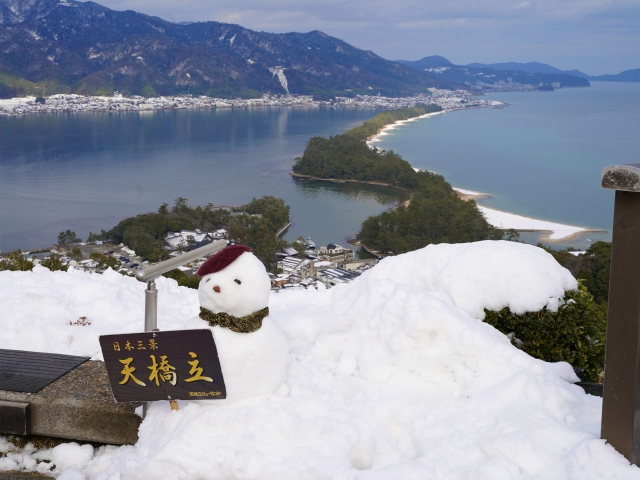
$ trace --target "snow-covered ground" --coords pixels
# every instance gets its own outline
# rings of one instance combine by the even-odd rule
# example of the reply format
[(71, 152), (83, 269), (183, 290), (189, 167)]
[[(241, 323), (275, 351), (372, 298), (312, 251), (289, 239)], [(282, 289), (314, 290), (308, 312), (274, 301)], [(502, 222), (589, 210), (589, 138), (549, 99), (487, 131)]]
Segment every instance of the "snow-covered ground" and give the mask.
[[(180, 411), (171, 411), (167, 402), (154, 402), (140, 428), (137, 445), (94, 449), (69, 443), (41, 452), (11, 450), (11, 445), (0, 439), (0, 469), (37, 469), (36, 460), (53, 460), (62, 480), (101, 479), (352, 479), (640, 479), (640, 471), (599, 438), (602, 401), (570, 383), (578, 380), (567, 363), (549, 364), (532, 358), (511, 345), (507, 337), (480, 320), (484, 308), (499, 309), (508, 306), (514, 311), (536, 310), (546, 305), (554, 309), (565, 290), (577, 287), (575, 279), (547, 253), (529, 244), (484, 241), (472, 244), (438, 245), (384, 260), (353, 283), (328, 290), (283, 292), (270, 296), (271, 315), (289, 339), (290, 353), (286, 381), (270, 399), (222, 406), (180, 401)], [(102, 275), (74, 272), (52, 272), (37, 266), (33, 272), (0, 272), (0, 348), (26, 349), (101, 357), (97, 335), (142, 330), (145, 285), (110, 271)], [(159, 327), (163, 330), (178, 329), (198, 311), (197, 291), (177, 286), (176, 282), (162, 277), (159, 281)], [(82, 315), (87, 317), (91, 326), (68, 325)]]
[(0, 99), (0, 109), (22, 106), (35, 102), (36, 97), (30, 96), (25, 97), (18, 97), (7, 99)]

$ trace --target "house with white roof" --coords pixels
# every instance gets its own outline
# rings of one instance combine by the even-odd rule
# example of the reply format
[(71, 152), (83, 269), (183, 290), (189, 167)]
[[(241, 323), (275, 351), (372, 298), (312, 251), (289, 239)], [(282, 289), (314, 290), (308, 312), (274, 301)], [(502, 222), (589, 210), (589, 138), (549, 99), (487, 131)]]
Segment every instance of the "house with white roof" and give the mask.
[(326, 246), (321, 246), (318, 250), (317, 256), (318, 260), (330, 261), (339, 264), (343, 263), (348, 262), (353, 259), (353, 250), (345, 248), (337, 244), (330, 243)]
[(324, 270), (319, 272), (318, 271), (317, 280), (325, 284), (329, 288), (337, 285), (349, 283), (354, 280), (360, 276), (360, 272), (352, 272), (338, 268), (328, 268)]
[(164, 239), (168, 249), (173, 250), (179, 247), (188, 248), (188, 245), (209, 243), (213, 241), (213, 237), (208, 233), (204, 233), (197, 229), (193, 231), (185, 230), (178, 232), (170, 232)]

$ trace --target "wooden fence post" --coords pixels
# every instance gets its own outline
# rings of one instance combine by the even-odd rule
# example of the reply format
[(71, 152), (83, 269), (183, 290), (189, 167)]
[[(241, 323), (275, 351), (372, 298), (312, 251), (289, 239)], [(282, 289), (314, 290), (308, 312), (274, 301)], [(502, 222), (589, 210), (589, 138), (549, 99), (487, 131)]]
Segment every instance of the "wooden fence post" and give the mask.
[(601, 183), (602, 188), (616, 190), (615, 199), (607, 329), (601, 436), (632, 463), (640, 467), (640, 163), (609, 166), (603, 169)]

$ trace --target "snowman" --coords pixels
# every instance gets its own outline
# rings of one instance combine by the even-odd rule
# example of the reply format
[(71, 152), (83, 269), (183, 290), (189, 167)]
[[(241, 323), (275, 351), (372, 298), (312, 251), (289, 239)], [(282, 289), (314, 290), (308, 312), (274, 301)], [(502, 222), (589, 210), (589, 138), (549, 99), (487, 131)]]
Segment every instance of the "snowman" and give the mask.
[(209, 328), (213, 333), (228, 397), (215, 403), (233, 403), (252, 398), (267, 398), (285, 381), (289, 347), (287, 339), (269, 316), (268, 303), (271, 285), (269, 277), (261, 261), (251, 253), (251, 248), (241, 245), (230, 245), (206, 261), (196, 273), (201, 279), (199, 286), (200, 315), (189, 320), (185, 326), (186, 329), (200, 329)]

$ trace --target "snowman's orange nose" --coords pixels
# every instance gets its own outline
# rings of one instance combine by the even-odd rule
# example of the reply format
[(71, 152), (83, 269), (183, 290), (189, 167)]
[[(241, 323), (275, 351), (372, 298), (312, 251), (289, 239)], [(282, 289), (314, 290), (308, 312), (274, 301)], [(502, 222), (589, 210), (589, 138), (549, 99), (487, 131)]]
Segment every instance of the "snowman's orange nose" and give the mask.
[(218, 293), (220, 293), (220, 287), (216, 285), (216, 286), (213, 287), (213, 290)]

